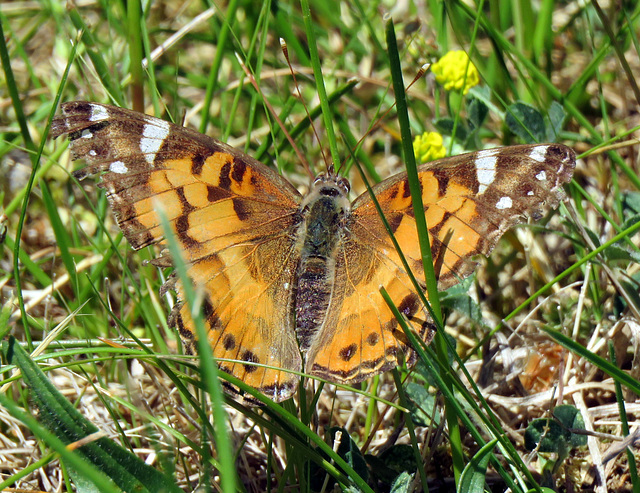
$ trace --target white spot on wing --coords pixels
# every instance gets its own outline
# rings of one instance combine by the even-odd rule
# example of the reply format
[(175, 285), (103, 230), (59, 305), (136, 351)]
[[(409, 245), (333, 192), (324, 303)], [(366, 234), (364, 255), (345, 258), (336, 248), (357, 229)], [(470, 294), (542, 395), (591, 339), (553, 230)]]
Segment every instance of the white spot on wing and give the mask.
[(543, 170), (537, 174), (536, 173), (535, 178), (540, 181), (545, 181), (547, 178), (545, 170)]
[(125, 163), (121, 161), (115, 161), (110, 164), (109, 170), (114, 173), (119, 174), (124, 174), (128, 172), (128, 169)]
[(90, 150), (89, 153), (90, 156), (96, 156), (97, 154), (95, 150)]
[(89, 118), (90, 121), (93, 122), (105, 120), (109, 117), (107, 109), (102, 106), (94, 104), (91, 104), (91, 114)]
[(477, 156), (475, 162), (477, 177), (479, 184), (478, 194), (483, 194), (494, 181), (496, 176), (497, 150), (487, 150), (485, 151), (480, 151)]
[(513, 206), (512, 200), (511, 198), (507, 196), (503, 196), (496, 204), (496, 208), (501, 210), (505, 209), (509, 209)]
[(531, 190), (527, 192), (527, 196), (533, 196), (534, 194), (535, 193)]
[(92, 132), (88, 131), (90, 130), (84, 129), (81, 134), (81, 138), (88, 139), (92, 138), (93, 136)]
[(152, 164), (155, 159), (156, 154), (159, 150), (169, 133), (170, 129), (168, 122), (156, 119), (147, 119), (149, 123), (144, 126), (143, 131), (143, 136), (140, 141), (140, 149), (148, 163)]
[(535, 146), (531, 151), (529, 157), (533, 160), (539, 162), (545, 162), (547, 150), (549, 146), (543, 145), (541, 146)]

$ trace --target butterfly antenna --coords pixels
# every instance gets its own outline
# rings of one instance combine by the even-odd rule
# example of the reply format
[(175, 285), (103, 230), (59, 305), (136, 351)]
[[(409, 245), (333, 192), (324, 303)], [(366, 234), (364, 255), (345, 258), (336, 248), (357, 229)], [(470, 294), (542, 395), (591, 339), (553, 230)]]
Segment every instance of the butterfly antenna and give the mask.
[[(318, 143), (321, 142), (307, 106), (301, 93), (295, 72), (290, 61), (288, 49), (286, 42), (283, 38), (280, 38), (281, 49), (286, 60), (299, 98), (303, 106), (315, 137)], [(336, 173), (332, 162), (327, 157), (325, 150), (320, 145), (320, 150), (324, 160), (328, 174), (332, 175)]]
[[(376, 122), (372, 124), (369, 128), (358, 141), (355, 146), (355, 149), (359, 148), (364, 139), (374, 131), (381, 127), (383, 121), (390, 112), (395, 106), (395, 101), (383, 114), (379, 116)], [(419, 80), (424, 76), (428, 69), (431, 63), (424, 63), (420, 68), (411, 82), (405, 89), (405, 93)], [(341, 166), (344, 164), (343, 162)]]
[(303, 155), (283, 123), (275, 111), (273, 107), (261, 91), (253, 75), (240, 57), (238, 53), (235, 54), (238, 61), (252, 85), (261, 96), (264, 102), (272, 116), (275, 119), (286, 138), (291, 145), (309, 177), (312, 179), (315, 177), (311, 170), (309, 163)]

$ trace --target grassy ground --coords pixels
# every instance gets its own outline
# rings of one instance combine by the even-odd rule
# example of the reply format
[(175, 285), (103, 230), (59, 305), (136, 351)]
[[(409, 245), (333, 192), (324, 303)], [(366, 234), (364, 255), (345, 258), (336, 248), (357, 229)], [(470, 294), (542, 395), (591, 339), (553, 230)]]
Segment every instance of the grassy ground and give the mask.
[[(539, 485), (567, 491), (588, 487), (621, 491), (640, 491), (635, 465), (639, 380), (638, 216), (640, 209), (637, 142), (639, 91), (634, 75), (640, 73), (638, 5), (631, 1), (603, 10), (597, 5), (489, 1), (477, 10), (459, 2), (353, 3), (313, 2), (305, 23), (305, 3), (259, 3), (232, 1), (219, 8), (197, 3), (153, 2), (141, 15), (138, 3), (106, 3), (18, 2), (0, 4), (3, 76), (0, 80), (0, 186), (3, 241), (0, 247), (0, 336), (23, 372), (3, 360), (0, 402), (0, 488), (53, 491), (84, 489), (82, 477), (91, 477), (103, 491), (118, 491), (99, 476), (124, 477), (150, 491), (167, 484), (186, 492), (201, 488), (254, 491), (330, 491), (335, 485), (367, 491), (462, 490), (524, 491)], [(157, 295), (167, 273), (145, 262), (158, 253), (150, 248), (134, 254), (116, 228), (104, 196), (92, 183), (73, 181), (66, 139), (48, 139), (48, 124), (60, 101), (83, 100), (109, 102), (177, 121), (228, 142), (278, 169), (296, 186), (307, 187), (308, 175), (262, 101), (266, 98), (289, 132), (302, 125), (294, 139), (315, 174), (325, 169), (325, 155), (333, 145), (345, 163), (354, 153), (373, 181), (404, 169), (390, 63), (397, 49), (406, 86), (423, 67), (455, 49), (466, 50), (479, 72), (481, 82), (466, 95), (444, 89), (429, 71), (406, 92), (412, 134), (443, 132), (448, 154), (542, 139), (569, 144), (581, 156), (565, 203), (537, 223), (509, 232), (472, 278), (443, 297), (447, 332), (456, 349), (446, 365), (432, 350), (413, 373), (401, 369), (364, 383), (360, 389), (337, 388), (308, 379), (306, 393), (291, 401), (258, 409), (210, 398), (193, 357), (184, 357), (177, 335), (166, 325), (172, 297)], [(81, 416), (102, 430), (105, 454), (90, 467), (64, 448)], [(320, 144), (309, 127), (304, 105), (313, 113), (326, 98), (317, 87), (310, 47), (316, 49), (333, 114), (334, 140), (321, 118), (313, 120)], [(46, 389), (28, 357), (9, 345), (9, 334), (20, 342), (54, 386)], [(282, 54), (279, 38), (286, 39), (301, 98)], [(130, 451), (162, 474), (155, 476), (128, 457)], [(357, 193), (365, 189), (355, 168), (348, 174)], [(237, 60), (241, 59), (259, 83), (258, 93)], [(389, 49), (389, 20), (398, 42)], [(55, 389), (80, 413), (65, 407)], [(487, 109), (486, 119), (477, 119), (478, 107)]]

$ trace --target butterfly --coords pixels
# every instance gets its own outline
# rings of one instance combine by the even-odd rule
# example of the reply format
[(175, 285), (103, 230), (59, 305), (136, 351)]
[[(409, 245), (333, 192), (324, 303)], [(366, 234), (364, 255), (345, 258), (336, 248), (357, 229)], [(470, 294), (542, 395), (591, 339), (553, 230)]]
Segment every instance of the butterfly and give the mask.
[[(164, 210), (187, 267), (190, 282), (204, 293), (202, 308), (208, 339), (219, 368), (278, 402), (293, 396), (301, 372), (340, 384), (355, 384), (397, 366), (401, 353), (410, 366), (416, 359), (398, 322), (379, 291), (383, 286), (413, 331), (429, 343), (434, 329), (369, 192), (349, 201), (350, 182), (331, 170), (316, 177), (305, 196), (274, 170), (226, 144), (192, 130), (144, 114), (107, 105), (80, 101), (65, 103), (52, 125), (52, 136), (69, 135), (72, 159), (83, 159), (87, 165), (73, 174), (79, 180), (98, 174), (119, 226), (135, 250), (164, 241), (159, 209)], [(474, 271), (473, 256), (490, 253), (505, 230), (525, 218), (538, 215), (541, 204), (556, 206), (575, 168), (575, 152), (561, 144), (540, 144), (484, 150), (420, 165), (418, 172), (439, 291), (451, 287)], [(371, 188), (412, 272), (423, 287), (425, 281), (407, 174), (400, 172)], [(188, 352), (196, 351), (195, 328), (183, 287), (175, 277), (168, 282), (177, 291), (177, 301), (169, 317), (169, 324), (177, 329)], [(234, 385), (223, 380), (226, 390), (250, 404), (257, 402)], [(166, 260), (158, 259), (155, 265), (166, 266)]]

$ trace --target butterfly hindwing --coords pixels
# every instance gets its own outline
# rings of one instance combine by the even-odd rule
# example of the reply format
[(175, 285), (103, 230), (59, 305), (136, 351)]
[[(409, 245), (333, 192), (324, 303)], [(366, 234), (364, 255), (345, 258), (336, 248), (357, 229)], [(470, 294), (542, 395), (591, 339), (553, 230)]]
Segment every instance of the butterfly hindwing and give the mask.
[[(300, 195), (290, 184), (274, 171), (231, 147), (198, 133), (139, 113), (96, 103), (74, 102), (62, 105), (63, 115), (53, 122), (52, 135), (70, 134), (72, 159), (85, 159), (87, 166), (75, 173), (79, 179), (98, 172), (119, 225), (135, 250), (162, 240), (164, 235), (158, 210), (163, 209), (188, 267), (188, 274), (196, 289), (203, 290), (203, 312), (215, 357), (243, 362), (220, 362), (220, 368), (238, 377), (276, 400), (284, 400), (295, 390), (298, 376), (285, 370), (301, 371), (301, 363), (291, 315), (292, 291), (296, 262), (294, 234)], [(191, 350), (195, 340), (194, 328), (181, 286), (177, 283), (178, 302), (170, 318), (171, 324), (176, 327)], [(258, 365), (270, 365), (284, 370), (271, 370)]]
[(306, 362), (306, 372), (331, 381), (347, 384), (357, 383), (395, 367), (403, 353), (409, 366), (415, 361), (402, 328), (380, 293), (380, 288), (384, 287), (398, 309), (407, 319), (411, 328), (428, 343), (433, 335), (433, 331), (413, 286), (395, 251), (378, 248), (374, 239), (364, 225), (355, 222), (349, 228), (351, 233), (338, 249), (332, 293), (332, 299), (328, 312), (330, 317), (325, 327), (317, 336), (307, 355)]

